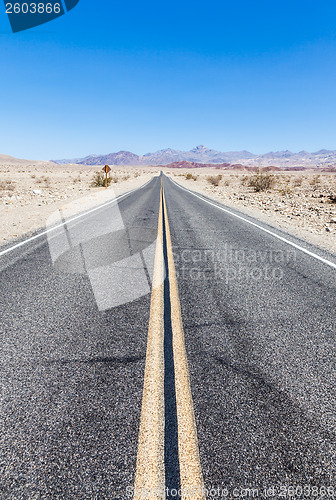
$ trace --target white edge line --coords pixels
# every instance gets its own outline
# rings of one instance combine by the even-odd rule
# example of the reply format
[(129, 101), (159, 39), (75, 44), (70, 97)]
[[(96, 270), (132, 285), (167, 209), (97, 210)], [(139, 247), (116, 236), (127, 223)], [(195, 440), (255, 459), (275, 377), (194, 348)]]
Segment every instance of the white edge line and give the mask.
[(336, 264), (328, 260), (323, 258), (316, 254), (296, 244), (285, 238), (280, 236), (273, 232), (233, 212), (227, 209), (209, 201), (196, 193), (182, 186), (175, 181), (171, 178), (169, 178), (175, 185), (191, 194), (205, 202), (245, 222), (267, 233), (288, 244), (303, 252), (312, 257), (313, 257), (327, 265), (335, 269), (336, 269)]
[(52, 227), (44, 231), (21, 242), (0, 252), (0, 257), (20, 247), (53, 231), (63, 226), (76, 220), (86, 216), (93, 212), (103, 208), (108, 205), (116, 202), (128, 195), (132, 193), (145, 187), (153, 179), (151, 179), (144, 184), (144, 185), (127, 192), (121, 195), (90, 210), (81, 214), (66, 220), (62, 223)]

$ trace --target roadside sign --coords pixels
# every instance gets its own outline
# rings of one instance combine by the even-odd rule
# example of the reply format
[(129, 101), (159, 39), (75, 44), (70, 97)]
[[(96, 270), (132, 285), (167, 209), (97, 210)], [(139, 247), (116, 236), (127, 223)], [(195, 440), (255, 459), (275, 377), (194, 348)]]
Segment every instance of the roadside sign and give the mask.
[(105, 165), (102, 170), (106, 173), (105, 186), (106, 189), (108, 186), (108, 174), (111, 170), (111, 168), (107, 165)]

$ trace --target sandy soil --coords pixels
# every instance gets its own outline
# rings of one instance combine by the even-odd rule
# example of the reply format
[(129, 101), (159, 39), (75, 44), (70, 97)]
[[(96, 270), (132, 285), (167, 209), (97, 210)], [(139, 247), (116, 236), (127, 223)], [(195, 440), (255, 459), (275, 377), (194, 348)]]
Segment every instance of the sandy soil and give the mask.
[[(266, 192), (255, 192), (254, 188), (249, 186), (250, 175), (245, 172), (231, 172), (215, 169), (198, 170), (200, 169), (172, 171), (169, 175), (176, 181), (187, 188), (197, 191), (226, 205), (232, 207), (274, 226), (280, 228), (322, 248), (336, 254), (336, 203), (330, 203), (328, 198), (330, 194), (336, 195), (336, 173), (322, 173), (318, 175), (314, 172), (309, 171), (299, 172), (274, 172), (274, 186)], [(215, 177), (222, 176), (218, 186), (213, 185), (211, 177)]]
[(13, 241), (24, 235), (28, 235), (41, 228), (45, 228), (48, 218), (58, 209), (62, 210), (64, 217), (68, 217), (86, 210), (105, 202), (122, 193), (141, 186), (145, 183), (154, 175), (160, 173), (154, 168), (144, 168), (112, 167), (111, 176), (114, 181), (108, 189), (102, 188), (94, 188), (90, 186), (95, 172), (101, 171), (101, 167), (77, 165), (58, 165), (46, 162), (30, 162), (26, 161), (14, 162), (2, 157), (0, 161), (0, 222), (1, 228), (0, 245)]

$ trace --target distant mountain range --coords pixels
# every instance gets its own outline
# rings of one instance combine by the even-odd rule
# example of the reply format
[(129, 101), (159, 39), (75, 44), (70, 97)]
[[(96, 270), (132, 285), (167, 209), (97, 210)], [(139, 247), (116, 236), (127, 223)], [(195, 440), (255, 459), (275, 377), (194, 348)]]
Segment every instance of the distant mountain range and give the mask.
[(189, 151), (176, 150), (168, 148), (152, 153), (148, 153), (142, 156), (126, 151), (121, 151), (104, 155), (91, 155), (84, 158), (57, 160), (53, 160), (55, 163), (64, 164), (103, 165), (107, 164), (123, 166), (130, 165), (134, 166), (149, 165), (167, 165), (172, 163), (185, 161), (210, 164), (235, 163), (252, 166), (267, 166), (271, 165), (278, 166), (302, 166), (306, 168), (320, 166), (336, 166), (336, 150), (322, 150), (312, 153), (305, 151), (301, 151), (298, 153), (293, 153), (289, 151), (272, 152), (260, 155), (255, 155), (247, 151), (242, 151), (220, 152), (200, 145)]

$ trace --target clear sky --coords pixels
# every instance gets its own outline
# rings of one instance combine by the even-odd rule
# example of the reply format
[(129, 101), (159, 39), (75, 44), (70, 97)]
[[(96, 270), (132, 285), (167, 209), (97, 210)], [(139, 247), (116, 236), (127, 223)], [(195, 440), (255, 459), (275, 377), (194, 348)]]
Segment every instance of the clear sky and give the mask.
[(247, 149), (255, 153), (286, 149), (315, 151), (322, 148), (336, 149), (336, 1), (266, 0), (209, 0), (205, 2), (182, 0), (140, 2), (103, 0), (80, 0), (78, 6), (62, 17), (40, 27), (12, 35), (3, 3), (0, 3), (0, 153), (26, 158), (51, 159), (79, 157), (94, 153), (108, 153), (126, 149), (139, 154), (165, 148), (190, 149), (199, 144), (223, 151)]

